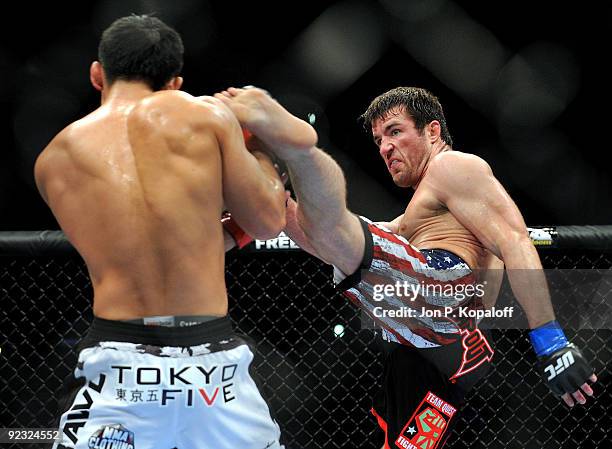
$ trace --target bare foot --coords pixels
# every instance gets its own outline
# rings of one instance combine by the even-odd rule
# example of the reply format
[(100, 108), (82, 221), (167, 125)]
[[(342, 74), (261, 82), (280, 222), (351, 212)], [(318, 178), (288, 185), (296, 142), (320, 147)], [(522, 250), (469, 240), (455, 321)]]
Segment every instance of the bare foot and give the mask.
[(246, 88), (230, 88), (223, 92), (215, 94), (216, 98), (224, 102), (234, 112), (240, 123), (255, 135), (281, 159), (288, 160), (299, 156), (299, 151), (308, 150), (316, 145), (318, 137), (316, 132), (312, 126), (291, 114), (284, 108), (265, 91), (254, 87)]

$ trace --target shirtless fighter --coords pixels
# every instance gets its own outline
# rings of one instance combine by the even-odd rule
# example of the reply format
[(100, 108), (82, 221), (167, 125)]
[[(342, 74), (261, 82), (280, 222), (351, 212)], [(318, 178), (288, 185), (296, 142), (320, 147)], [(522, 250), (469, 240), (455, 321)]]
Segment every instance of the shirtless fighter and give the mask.
[[(248, 127), (287, 164), (297, 200), (288, 203), (287, 230), (292, 239), (307, 251), (333, 266), (335, 280), (343, 294), (370, 315), (380, 327), (388, 348), (381, 391), (374, 400), (373, 413), (386, 434), (384, 448), (443, 447), (456, 413), (466, 394), (485, 373), (494, 354), (485, 333), (468, 320), (431, 319), (419, 314), (405, 319), (377, 315), (374, 308), (383, 304), (389, 310), (400, 304), (432, 310), (480, 307), (475, 297), (429, 294), (423, 289), (412, 304), (397, 293), (376, 295), (380, 286), (392, 286), (398, 282), (421, 285), (464, 286), (476, 280), (475, 273), (486, 269), (491, 275), (505, 264), (513, 292), (526, 314), (531, 330), (530, 337), (541, 364), (540, 370), (550, 388), (570, 406), (576, 401), (582, 404), (593, 392), (587, 381), (596, 382), (595, 376), (577, 348), (568, 342), (554, 315), (539, 257), (527, 234), (525, 222), (515, 204), (493, 175), (487, 163), (479, 157), (453, 150), (442, 108), (436, 97), (424, 89), (400, 87), (384, 93), (373, 101), (362, 117), (394, 182), (401, 187), (412, 187), (415, 192), (404, 213), (389, 223), (373, 223), (348, 211), (346, 206), (345, 181), (341, 170), (331, 157), (314, 147), (304, 151), (294, 151), (287, 143), (311, 131), (309, 125), (297, 120), (261, 89), (231, 89), (215, 95), (232, 109), (243, 126)], [(493, 289), (496, 297), (499, 286), (499, 279)]]
[[(90, 80), (101, 93), (101, 107), (61, 131), (40, 155), (34, 168), (37, 186), (69, 239), (83, 257), (92, 280), (94, 321), (78, 349), (78, 363), (68, 392), (61, 402), (63, 412), (59, 424), (63, 439), (54, 448), (122, 447), (129, 448), (279, 448), (279, 431), (248, 370), (254, 355), (245, 341), (233, 332), (227, 313), (228, 305), (224, 276), (224, 234), (221, 219), (223, 210), (231, 211), (230, 228), (236, 231), (238, 222), (247, 233), (266, 239), (276, 235), (285, 226), (285, 197), (283, 185), (268, 156), (247, 151), (240, 126), (233, 113), (220, 101), (212, 97), (197, 98), (180, 91), (183, 45), (178, 33), (155, 17), (134, 15), (118, 19), (103, 33), (99, 46), (99, 59), (90, 66)], [(301, 145), (307, 149), (316, 143), (313, 139)]]

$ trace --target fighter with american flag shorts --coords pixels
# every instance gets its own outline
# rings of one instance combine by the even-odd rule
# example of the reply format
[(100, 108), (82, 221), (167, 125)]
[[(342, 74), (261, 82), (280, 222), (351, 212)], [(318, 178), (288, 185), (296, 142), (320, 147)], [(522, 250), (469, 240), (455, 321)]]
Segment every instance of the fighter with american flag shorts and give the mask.
[[(384, 447), (396, 449), (442, 449), (466, 393), (487, 370), (494, 353), (485, 334), (460, 313), (481, 307), (475, 289), (482, 278), (492, 275), (498, 288), (504, 266), (513, 292), (529, 323), (531, 341), (539, 360), (539, 370), (548, 386), (570, 407), (594, 394), (588, 382), (595, 382), (597, 378), (577, 347), (569, 343), (555, 316), (539, 256), (529, 238), (524, 219), (515, 203), (493, 174), (491, 167), (481, 157), (455, 150), (439, 100), (425, 88), (399, 87), (378, 96), (361, 116), (395, 185), (414, 189), (404, 212), (390, 223), (374, 224), (359, 218), (347, 208), (345, 175), (334, 159), (317, 147), (306, 149), (299, 144), (314, 131), (309, 124), (292, 115), (262, 89), (250, 88), (230, 88), (214, 96), (232, 109), (242, 126), (248, 129), (287, 166), (297, 201), (287, 198), (286, 232), (302, 249), (333, 266), (338, 287), (375, 322), (386, 342), (386, 358), (380, 394), (374, 399), (373, 412), (386, 433)], [(482, 296), (488, 307), (497, 294), (494, 287)], [(562, 370), (553, 368), (565, 360), (573, 361)]]
[[(448, 251), (435, 249), (418, 250), (403, 237), (391, 232), (383, 226), (360, 217), (365, 239), (365, 252), (359, 269), (347, 277), (338, 268), (334, 268), (334, 279), (343, 295), (363, 310), (378, 327), (384, 340), (385, 356), (382, 386), (374, 398), (372, 412), (385, 434), (385, 448), (389, 447), (389, 442), (397, 442), (399, 447), (434, 447), (447, 438), (457, 410), (463, 402), (466, 394), (487, 372), (494, 353), (487, 335), (475, 327), (472, 318), (454, 318), (459, 308), (474, 310), (483, 306), (478, 295), (466, 295), (460, 301), (454, 296), (443, 294), (457, 286), (473, 285), (476, 281), (475, 274), (461, 258)], [(398, 283), (405, 295), (392, 295), (376, 294), (388, 286), (397, 287)], [(411, 310), (411, 315), (398, 318), (385, 312), (402, 310), (404, 308)], [(434, 317), (425, 316), (424, 310), (429, 310)]]

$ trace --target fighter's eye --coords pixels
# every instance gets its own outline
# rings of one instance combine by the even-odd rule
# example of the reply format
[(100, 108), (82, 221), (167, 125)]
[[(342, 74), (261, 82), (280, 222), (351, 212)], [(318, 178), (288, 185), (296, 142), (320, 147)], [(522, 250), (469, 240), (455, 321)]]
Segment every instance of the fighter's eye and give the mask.
[(398, 129), (394, 129), (391, 131), (391, 135), (393, 136), (397, 136), (400, 132), (400, 130)]

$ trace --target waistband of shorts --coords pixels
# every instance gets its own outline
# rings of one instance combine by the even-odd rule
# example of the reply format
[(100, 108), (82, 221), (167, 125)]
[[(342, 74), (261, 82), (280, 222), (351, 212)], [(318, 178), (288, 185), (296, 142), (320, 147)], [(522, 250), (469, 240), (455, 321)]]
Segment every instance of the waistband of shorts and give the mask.
[(85, 339), (87, 343), (106, 341), (124, 342), (160, 346), (191, 346), (209, 342), (215, 342), (235, 335), (229, 315), (200, 324), (184, 327), (147, 326), (142, 324), (129, 323), (120, 321), (109, 320), (97, 317), (94, 318)]

